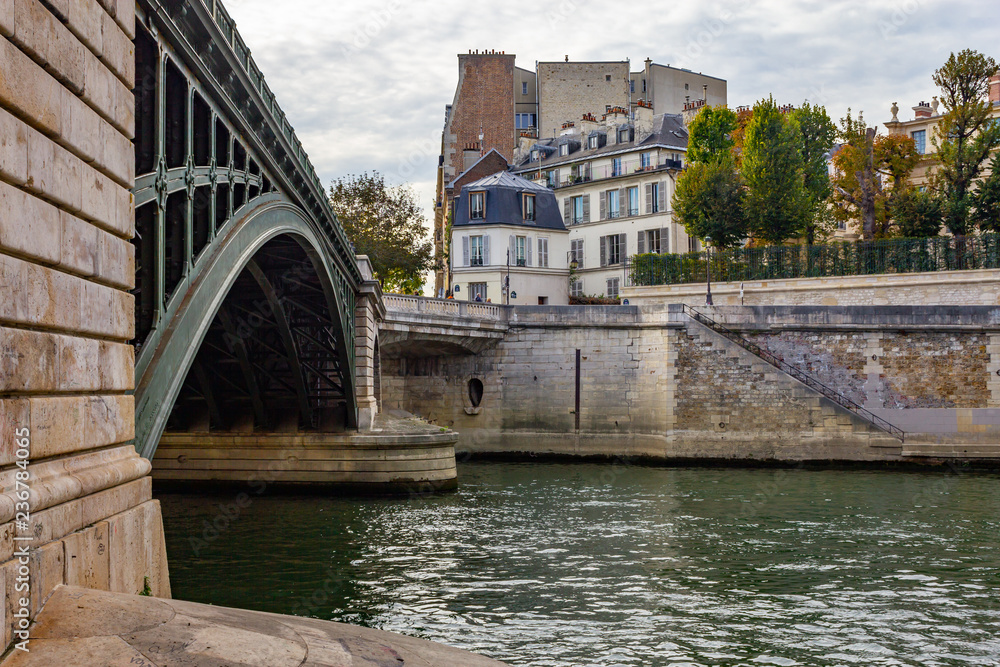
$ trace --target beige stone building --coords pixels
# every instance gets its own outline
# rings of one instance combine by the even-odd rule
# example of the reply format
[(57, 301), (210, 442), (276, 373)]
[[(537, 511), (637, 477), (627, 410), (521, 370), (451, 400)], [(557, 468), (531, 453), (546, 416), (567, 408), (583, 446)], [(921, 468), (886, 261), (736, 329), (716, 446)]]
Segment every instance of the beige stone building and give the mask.
[[(911, 137), (915, 141), (917, 152), (921, 154), (921, 159), (911, 175), (910, 182), (918, 187), (926, 187), (930, 182), (931, 178), (939, 163), (934, 152), (933, 138), (943, 111), (936, 95), (929, 104), (923, 100), (913, 107), (913, 119), (903, 120), (898, 119), (899, 107), (893, 102), (891, 120), (885, 123), (889, 135), (902, 135)], [(991, 78), (989, 100), (992, 106), (992, 117), (1000, 120), (1000, 74)]]
[(626, 259), (632, 255), (651, 252), (666, 253), (686, 252), (698, 248), (697, 241), (689, 238), (681, 225), (674, 221), (670, 207), (676, 178), (683, 166), (688, 135), (680, 115), (662, 114), (654, 116), (652, 109), (644, 104), (636, 107), (634, 121), (625, 108), (614, 108), (600, 117), (588, 113), (577, 121), (564, 124), (557, 138), (524, 143), (516, 158), (514, 172), (554, 189), (569, 235), (569, 260), (572, 267), (571, 296), (596, 296), (617, 297), (625, 283)]

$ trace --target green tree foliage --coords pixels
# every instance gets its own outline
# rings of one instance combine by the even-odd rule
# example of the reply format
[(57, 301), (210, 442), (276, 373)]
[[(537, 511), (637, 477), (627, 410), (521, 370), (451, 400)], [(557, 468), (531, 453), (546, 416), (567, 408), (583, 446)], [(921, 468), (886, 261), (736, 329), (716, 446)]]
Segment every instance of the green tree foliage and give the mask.
[(425, 272), (433, 267), (433, 248), (427, 236), (424, 216), (411, 189), (405, 186), (388, 186), (383, 175), (377, 172), (349, 175), (334, 181), (330, 189), (330, 204), (358, 254), (364, 254), (370, 258), (375, 276), (387, 292), (417, 294), (421, 291)]
[(973, 197), (974, 210), (973, 215), (973, 221), (981, 231), (1000, 233), (1000, 152), (992, 158), (989, 168), (991, 172), (988, 177), (980, 181)]
[(800, 151), (803, 162), (804, 187), (809, 201), (806, 225), (806, 242), (813, 245), (817, 238), (826, 236), (832, 228), (832, 219), (828, 214), (827, 201), (831, 194), (831, 188), (827, 163), (827, 155), (834, 145), (837, 135), (837, 128), (826, 112), (825, 107), (805, 102), (801, 107), (790, 113), (791, 119), (798, 125), (800, 136)]
[(743, 207), (743, 186), (733, 158), (728, 152), (722, 152), (708, 162), (697, 162), (690, 164), (678, 180), (672, 200), (672, 206), (676, 217), (684, 226), (689, 235), (703, 239), (710, 238), (713, 246), (720, 248), (731, 247), (747, 236), (747, 227)]
[(779, 110), (772, 97), (755, 104), (752, 118), (746, 128), (743, 147), (741, 172), (746, 188), (744, 208), (749, 228), (754, 238), (768, 244), (777, 245), (804, 232), (808, 218), (810, 202), (804, 184), (804, 164), (799, 148), (800, 130), (794, 118), (788, 117)]
[(991, 107), (988, 100), (989, 80), (997, 71), (998, 65), (993, 59), (967, 48), (957, 55), (952, 53), (944, 65), (934, 73), (933, 80), (941, 89), (941, 100), (946, 111), (937, 125), (937, 130), (932, 136), (932, 142), (941, 165), (934, 177), (934, 186), (943, 195), (945, 223), (954, 235), (963, 235), (970, 231), (972, 221), (969, 215), (973, 205), (972, 198), (973, 186), (992, 150), (1000, 146), (1000, 126), (990, 120)]
[(868, 128), (861, 113), (855, 120), (848, 109), (847, 116), (841, 120), (840, 137), (843, 144), (833, 158), (836, 175), (832, 180), (833, 192), (832, 201), (841, 220), (854, 221), (859, 228), (864, 241), (891, 236), (890, 225), (897, 194), (906, 188), (906, 180), (919, 160), (912, 138), (897, 135), (877, 136), (874, 128)]
[(931, 191), (921, 191), (911, 187), (898, 193), (894, 206), (894, 218), (897, 234), (905, 238), (927, 238), (937, 236), (940, 232), (943, 222), (943, 207), (941, 198), (935, 193)]
[(732, 134), (737, 129), (737, 117), (736, 113), (722, 106), (717, 107), (705, 106), (695, 117), (688, 126), (689, 136), (686, 157), (689, 162), (707, 163), (720, 153), (728, 153), (733, 146)]

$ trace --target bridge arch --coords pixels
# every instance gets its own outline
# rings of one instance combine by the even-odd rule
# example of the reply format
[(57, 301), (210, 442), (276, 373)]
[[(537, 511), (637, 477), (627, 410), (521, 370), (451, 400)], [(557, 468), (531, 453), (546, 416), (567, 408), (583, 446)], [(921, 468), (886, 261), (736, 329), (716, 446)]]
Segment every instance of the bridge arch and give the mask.
[[(292, 384), (330, 385), (322, 395), (303, 396), (299, 386), (299, 409), (335, 407), (343, 417), (343, 428), (357, 428), (353, 336), (354, 288), (332, 260), (330, 242), (302, 210), (277, 193), (258, 197), (231, 220), (197, 263), (177, 301), (167, 310), (153, 333), (137, 346), (136, 383), (136, 449), (145, 457), (152, 459), (159, 439), (214, 322), (229, 318), (225, 305), (240, 277), (248, 275), (261, 289), (261, 294), (279, 322), (285, 347), (301, 355), (303, 347), (288, 339), (291, 327), (281, 311), (282, 296), (256, 260), (280, 243), (285, 258), (297, 262), (297, 278), (308, 278), (321, 293), (320, 300), (301, 307), (309, 309), (316, 326), (326, 326), (326, 336), (298, 332), (320, 358), (308, 361), (311, 371)], [(223, 326), (236, 341), (254, 336), (230, 330), (231, 324)], [(313, 426), (322, 426), (322, 420), (313, 417)], [(253, 362), (242, 360), (245, 370)], [(340, 388), (331, 397), (333, 384)]]

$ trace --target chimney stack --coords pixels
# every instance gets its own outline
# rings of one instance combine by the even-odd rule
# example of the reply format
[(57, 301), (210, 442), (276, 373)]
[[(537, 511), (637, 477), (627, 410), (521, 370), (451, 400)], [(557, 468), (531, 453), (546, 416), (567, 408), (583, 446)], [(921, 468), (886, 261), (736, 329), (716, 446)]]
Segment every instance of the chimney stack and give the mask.
[(913, 110), (917, 119), (924, 118), (930, 118), (933, 114), (931, 106), (925, 101), (921, 101), (918, 105), (913, 107)]

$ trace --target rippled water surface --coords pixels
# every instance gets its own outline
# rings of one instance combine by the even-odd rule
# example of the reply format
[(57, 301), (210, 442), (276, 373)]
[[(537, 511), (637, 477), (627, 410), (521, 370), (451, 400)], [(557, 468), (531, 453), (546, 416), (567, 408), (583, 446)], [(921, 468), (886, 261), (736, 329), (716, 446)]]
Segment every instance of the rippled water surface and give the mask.
[(1000, 476), (984, 474), (649, 468), (618, 465), (474, 463), (460, 466), (460, 491), (442, 497), (387, 500), (257, 496), (249, 486), (244, 497), (162, 495), (173, 591), (178, 598), (355, 623), (448, 643), (521, 666), (566, 665), (999, 665), (1000, 657)]

